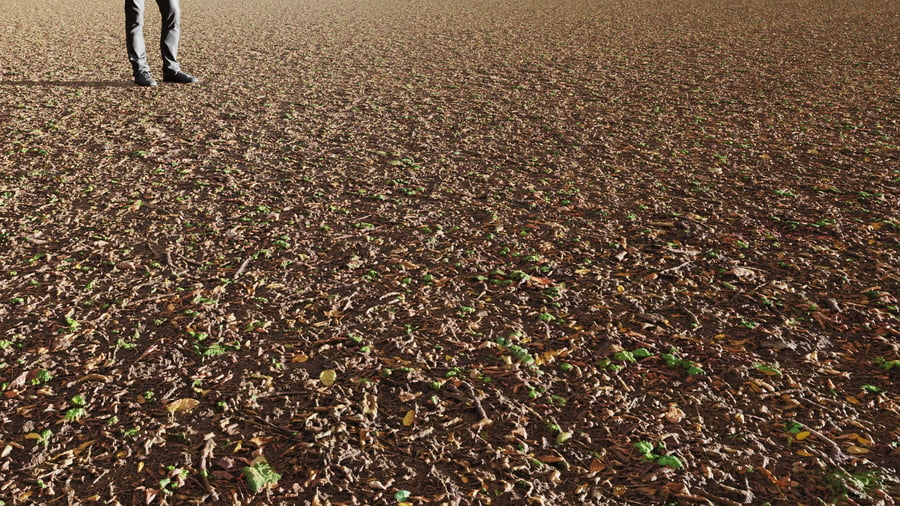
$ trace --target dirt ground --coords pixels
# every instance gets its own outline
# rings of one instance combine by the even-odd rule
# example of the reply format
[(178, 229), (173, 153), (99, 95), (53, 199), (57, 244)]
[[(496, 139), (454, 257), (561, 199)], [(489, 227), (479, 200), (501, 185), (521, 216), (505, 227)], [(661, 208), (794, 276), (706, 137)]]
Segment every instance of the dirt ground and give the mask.
[[(183, 0), (182, 64), (201, 84), (137, 88), (130, 82), (120, 1), (0, 0), (0, 504), (894, 504), (899, 500), (900, 244), (900, 3), (877, 0), (328, 0)], [(158, 13), (148, 0), (146, 36), (154, 71), (159, 80)]]

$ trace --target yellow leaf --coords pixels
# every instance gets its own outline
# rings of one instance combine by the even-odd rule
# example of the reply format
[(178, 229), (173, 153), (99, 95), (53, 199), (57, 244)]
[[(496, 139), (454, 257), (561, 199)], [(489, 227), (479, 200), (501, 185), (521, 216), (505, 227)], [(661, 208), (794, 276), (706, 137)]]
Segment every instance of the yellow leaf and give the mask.
[(166, 410), (173, 414), (183, 412), (190, 412), (199, 405), (199, 401), (191, 398), (183, 398), (171, 402), (166, 405)]
[(797, 433), (795, 437), (796, 441), (802, 441), (808, 437), (812, 434), (808, 431), (802, 431), (798, 433)]
[(618, 285), (617, 284), (616, 289), (618, 293), (622, 293), (625, 291), (625, 287), (622, 285)]
[(321, 372), (319, 377), (320, 381), (324, 386), (329, 387), (335, 383), (336, 379), (336, 372), (330, 369), (329, 370), (325, 370)]
[(866, 454), (870, 453), (871, 450), (854, 445), (852, 445), (847, 448), (847, 453), (849, 453), (855, 455), (859, 455)]
[(547, 364), (554, 362), (557, 357), (567, 355), (570, 351), (567, 349), (554, 349), (545, 352), (536, 357), (535, 363), (538, 365), (542, 365)]
[(40, 434), (31, 432), (33, 433), (24, 434), (24, 438), (27, 439), (42, 440), (43, 438)]
[(271, 442), (272, 438), (273, 437), (254, 437), (247, 441), (250, 443), (258, 447), (262, 447)]
[(304, 363), (308, 361), (309, 360), (309, 356), (304, 353), (300, 352), (302, 353), (295, 353), (292, 359), (292, 362), (297, 363)]
[(805, 457), (811, 457), (814, 455), (806, 450), (802, 449), (796, 452), (798, 456), (799, 455)]
[(83, 443), (78, 446), (73, 452), (74, 455), (79, 455), (86, 449), (93, 445), (96, 441), (97, 440), (90, 440), (88, 441)]
[(416, 414), (414, 410), (409, 410), (404, 417), (402, 421), (403, 425), (407, 427), (412, 426), (415, 422), (415, 416)]

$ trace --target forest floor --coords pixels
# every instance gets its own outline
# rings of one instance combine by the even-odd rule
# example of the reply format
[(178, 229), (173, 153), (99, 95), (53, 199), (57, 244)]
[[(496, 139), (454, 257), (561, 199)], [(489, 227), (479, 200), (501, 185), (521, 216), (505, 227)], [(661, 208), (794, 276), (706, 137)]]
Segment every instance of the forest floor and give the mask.
[[(200, 84), (136, 88), (125, 55), (120, 1), (0, 0), (0, 504), (149, 504), (893, 504), (900, 500), (900, 307), (900, 3), (877, 0), (616, 1), (610, 0), (183, 0), (181, 61)], [(159, 15), (148, 1), (146, 35), (157, 80)]]

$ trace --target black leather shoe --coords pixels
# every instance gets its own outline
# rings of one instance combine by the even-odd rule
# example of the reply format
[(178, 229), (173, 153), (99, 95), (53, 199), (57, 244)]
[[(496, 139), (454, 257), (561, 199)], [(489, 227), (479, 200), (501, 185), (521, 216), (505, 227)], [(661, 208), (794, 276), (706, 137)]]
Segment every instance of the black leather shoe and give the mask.
[(136, 85), (144, 87), (153, 87), (157, 86), (157, 83), (152, 76), (149, 71), (140, 71), (135, 74), (134, 81)]
[(190, 84), (199, 82), (197, 78), (181, 71), (178, 71), (170, 73), (163, 73), (163, 81), (165, 82), (185, 84)]

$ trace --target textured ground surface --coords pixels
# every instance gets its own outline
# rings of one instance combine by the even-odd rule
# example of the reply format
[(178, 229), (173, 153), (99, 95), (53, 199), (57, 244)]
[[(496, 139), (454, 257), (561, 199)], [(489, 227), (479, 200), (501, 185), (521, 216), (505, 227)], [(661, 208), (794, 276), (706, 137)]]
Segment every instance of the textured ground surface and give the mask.
[[(120, 1), (0, 0), (0, 499), (7, 504), (45, 503), (476, 504), (649, 504), (892, 504), (897, 501), (900, 256), (899, 3), (883, 1), (345, 0), (184, 0), (182, 63), (202, 84), (141, 89), (132, 86), (125, 56)], [(159, 17), (148, 1), (148, 47), (155, 48)]]

